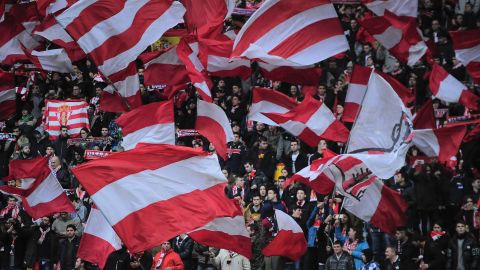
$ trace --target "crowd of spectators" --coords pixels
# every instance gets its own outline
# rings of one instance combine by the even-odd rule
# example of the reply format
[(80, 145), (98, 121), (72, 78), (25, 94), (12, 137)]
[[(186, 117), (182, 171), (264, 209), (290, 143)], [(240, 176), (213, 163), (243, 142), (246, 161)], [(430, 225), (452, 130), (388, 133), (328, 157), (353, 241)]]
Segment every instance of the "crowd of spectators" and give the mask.
[[(260, 75), (253, 64), (254, 72), (250, 79), (243, 81), (238, 78), (213, 78), (213, 102), (223, 108), (231, 122), (235, 140), (228, 144), (228, 157), (224, 160), (219, 157), (220, 165), (229, 183), (225, 195), (239, 200), (243, 206), (246, 225), (251, 235), (253, 255), (250, 260), (236, 253), (200, 245), (183, 234), (155, 249), (132, 255), (124, 247), (110, 256), (104, 269), (269, 269), (366, 269), (414, 269), (469, 270), (480, 269), (479, 237), (480, 225), (480, 188), (479, 137), (463, 144), (453, 164), (441, 164), (435, 159), (420, 159), (425, 156), (413, 146), (407, 157), (407, 165), (384, 183), (401, 193), (408, 204), (405, 226), (399, 226), (394, 235), (390, 235), (342, 210), (342, 197), (336, 194), (321, 196), (299, 183), (285, 184), (289, 177), (328, 153), (343, 153), (345, 145), (323, 140), (314, 148), (309, 147), (281, 128), (247, 120), (253, 86), (270, 87), (282, 92), (299, 103), (307, 93), (301, 85), (267, 80)], [(40, 156), (49, 156), (51, 169), (74, 204), (76, 211), (33, 220), (27, 215), (15, 197), (0, 195), (0, 270), (30, 269), (51, 270), (59, 265), (62, 270), (96, 268), (91, 264), (76, 258), (76, 253), (92, 201), (71, 172), (72, 168), (87, 161), (84, 157), (85, 150), (123, 152), (121, 131), (114, 121), (120, 114), (100, 111), (99, 106), (101, 93), (106, 84), (96, 80), (97, 69), (88, 59), (74, 64), (75, 72), (69, 74), (49, 73), (44, 76), (38, 71), (26, 94), (17, 98), (18, 115), (13, 119), (1, 123), (1, 132), (14, 134), (15, 140), (0, 140), (0, 180), (7, 175), (9, 160), (25, 160)], [(421, 60), (411, 68), (400, 63), (376, 42), (364, 43), (364, 31), (357, 22), (370, 14), (363, 5), (335, 5), (351, 48), (348, 52), (318, 63), (323, 71), (314, 97), (327, 105), (342, 122), (343, 106), (353, 64), (368, 66), (390, 74), (410, 89), (416, 100), (408, 106), (414, 114), (431, 96), (425, 75), (429, 66)], [(472, 83), (463, 65), (456, 60), (448, 31), (480, 28), (480, 0), (449, 0), (443, 1), (419, 0), (418, 25), (424, 37), (431, 46), (434, 60), (446, 68), (451, 74), (478, 94), (479, 86)], [(262, 222), (272, 207), (289, 213), (303, 230), (308, 244), (308, 251), (299, 261), (293, 262), (281, 257), (264, 257), (260, 252), (273, 236)], [(82, 128), (80, 138), (94, 138), (93, 142), (69, 142), (68, 127), (62, 127), (59, 139), (51, 140), (41, 124), (46, 99), (69, 100), (85, 100), (89, 105), (88, 113), (90, 128)], [(215, 147), (195, 132), (181, 132), (194, 128), (197, 97), (194, 88), (190, 86), (175, 95), (175, 120), (177, 128), (177, 143), (215, 153)], [(434, 99), (435, 117), (440, 128), (450, 116), (469, 116), (479, 112), (469, 111), (459, 104), (448, 104)], [(141, 85), (143, 103), (166, 100), (162, 88)], [(22, 85), (31, 73), (13, 67), (18, 85)], [(21, 180), (12, 180), (2, 184), (14, 186), (21, 185)], [(142, 83), (144, 69), (139, 62), (138, 71)]]

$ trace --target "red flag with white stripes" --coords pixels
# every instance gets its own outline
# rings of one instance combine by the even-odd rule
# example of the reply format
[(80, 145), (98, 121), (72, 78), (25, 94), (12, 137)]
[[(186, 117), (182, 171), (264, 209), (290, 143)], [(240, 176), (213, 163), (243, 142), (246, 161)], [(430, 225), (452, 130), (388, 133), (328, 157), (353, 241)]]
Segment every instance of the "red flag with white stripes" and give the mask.
[(178, 58), (177, 51), (177, 46), (173, 46), (165, 50), (142, 53), (139, 58), (144, 64), (145, 69), (144, 72), (144, 84), (149, 86), (154, 85), (166, 85), (174, 88), (181, 87), (186, 87), (187, 83), (190, 82), (186, 68), (183, 62)]
[(261, 6), (249, 19), (241, 29), (236, 38), (231, 58), (238, 58), (259, 59), (267, 63), (279, 66), (302, 66), (314, 64), (349, 49), (348, 44), (333, 4), (328, 0), (300, 1), (302, 0), (286, 1), (266, 0)]
[(250, 259), (252, 255), (251, 241), (250, 236), (246, 229), (244, 217), (240, 208), (239, 207), (237, 214), (233, 217), (221, 217), (217, 218), (205, 225), (193, 231), (188, 233), (189, 235), (194, 241), (207, 246), (214, 247), (231, 251), (236, 252)]
[(419, 33), (416, 26), (416, 21), (407, 17), (399, 17), (387, 10), (385, 10), (384, 16), (378, 17), (372, 17), (359, 21), (362, 27), (377, 40), (394, 56), (401, 62), (412, 66), (427, 52), (427, 47)]
[(122, 146), (127, 150), (135, 148), (139, 143), (162, 144), (175, 144), (175, 126), (173, 106), (173, 102), (172, 100), (164, 102), (156, 102), (145, 105), (122, 115), (114, 121), (122, 128), (123, 141)]
[(275, 81), (279, 81), (286, 82), (294, 84), (299, 84), (303, 85), (316, 86), (319, 84), (322, 73), (322, 69), (314, 65), (289, 67), (287, 66), (278, 66), (272, 65), (265, 63), (258, 62), (260, 70), (259, 70), (263, 77), (270, 80)]
[(74, 208), (57, 179), (53, 174), (48, 164), (48, 158), (42, 157), (37, 158), (29, 160), (12, 160), (9, 165), (10, 173), (7, 179), (22, 179), (23, 184), (22, 187), (16, 187), (4, 186), (0, 187), (1, 192), (17, 196), (22, 200), (22, 204), (25, 210), (34, 220), (45, 216), (49, 216), (59, 212), (75, 212)]
[(251, 75), (252, 71), (250, 67), (250, 61), (243, 59), (236, 59), (230, 60), (229, 58), (231, 54), (233, 45), (233, 41), (226, 38), (223, 40), (207, 40), (203, 39), (199, 40), (200, 50), (200, 54), (199, 56), (204, 64), (206, 63), (206, 69), (211, 76), (226, 77), (239, 77), (245, 80)]
[(467, 131), (467, 126), (454, 126), (452, 127), (445, 127), (437, 129), (426, 129), (414, 130), (413, 143), (421, 151), (426, 155), (430, 157), (438, 157), (438, 160), (442, 163), (449, 161), (451, 157), (457, 154), (460, 146), (465, 135)]
[(215, 104), (207, 102), (201, 100), (197, 100), (197, 116), (196, 120), (195, 129), (202, 135), (206, 137), (209, 141), (213, 143), (218, 154), (226, 161), (227, 155), (227, 143), (233, 141), (233, 132), (231, 126), (227, 117), (223, 109)]
[(103, 215), (94, 205), (91, 209), (80, 243), (76, 256), (84, 260), (98, 265), (100, 269), (103, 269), (109, 255), (115, 251), (121, 249), (122, 243), (120, 239)]
[(279, 125), (264, 115), (262, 113), (285, 113), (297, 106), (297, 102), (292, 99), (286, 95), (278, 91), (272, 89), (264, 88), (253, 88), (253, 94), (252, 103), (249, 109), (248, 119), (253, 121), (257, 121), (265, 124), (277, 126)]
[(197, 29), (207, 24), (217, 26), (221, 29), (220, 27), (223, 26), (223, 21), (229, 17), (235, 7), (235, 0), (205, 0), (201, 1), (189, 0), (182, 0), (182, 2), (186, 8), (185, 19), (187, 26), (190, 31)]
[(354, 65), (352, 72), (351, 80), (350, 80), (345, 100), (344, 108), (344, 112), (342, 116), (342, 120), (346, 122), (354, 122), (357, 115), (359, 111), (363, 98), (367, 89), (368, 81), (370, 77), (372, 70), (371, 68), (358, 65)]
[(15, 88), (14, 76), (12, 73), (8, 73), (0, 70), (0, 120), (7, 120), (11, 118), (15, 114), (16, 110), (16, 92)]
[(414, 116), (413, 121), (413, 127), (416, 129), (432, 129), (436, 128), (436, 122), (434, 117), (433, 102), (431, 99), (428, 99), (417, 112)]
[(35, 27), (33, 34), (41, 36), (55, 44), (65, 49), (71, 61), (77, 61), (81, 59), (86, 57), (86, 55), (83, 51), (68, 33), (58, 24), (53, 15), (48, 15), (40, 24)]
[(453, 48), (455, 51), (456, 58), (465, 66), (469, 74), (472, 78), (475, 83), (480, 84), (480, 29), (473, 29), (475, 30), (457, 31), (448, 32), (452, 38)]
[(189, 232), (207, 224), (218, 217), (235, 217), (239, 206), (226, 197), (224, 191), (227, 181), (219, 166), (217, 156), (198, 151), (192, 148), (160, 144), (150, 144), (138, 146), (132, 150), (114, 154), (104, 158), (91, 161), (75, 167), (73, 172), (107, 220), (131, 252), (139, 252), (159, 245), (177, 235)]
[(479, 97), (473, 93), (463, 84), (454, 77), (448, 73), (445, 69), (436, 63), (432, 64), (432, 70), (430, 74), (429, 83), (430, 89), (433, 95), (437, 98), (446, 102), (459, 103), (466, 107), (470, 109), (477, 110), (478, 108)]
[(179, 58), (184, 64), (188, 73), (190, 80), (199, 93), (203, 100), (211, 102), (212, 98), (211, 89), (213, 85), (207, 74), (207, 71), (202, 63), (198, 57), (198, 42), (189, 43), (186, 39), (187, 38), (183, 38), (177, 46), (177, 54)]
[[(101, 101), (103, 108), (113, 112), (123, 111), (122, 106), (129, 110), (141, 105), (138, 76), (134, 67), (136, 58), (151, 44), (158, 40), (166, 31), (181, 22), (185, 9), (180, 2), (168, 0), (152, 0), (128, 1), (100, 0), (98, 1), (79, 1), (56, 17), (57, 22), (76, 40), (78, 44), (89, 56), (103, 74), (109, 78), (112, 84), (103, 90), (107, 91)], [(123, 99), (119, 99), (116, 95), (120, 95)], [(105, 103), (113, 103), (112, 107)]]
[(405, 0), (401, 1), (393, 0), (361, 0), (362, 4), (364, 5), (378, 16), (383, 16), (386, 9), (387, 10), (393, 13), (398, 16), (404, 16), (416, 18), (418, 14), (418, 0)]
[(49, 14), (53, 14), (57, 12), (67, 8), (74, 4), (77, 0), (37, 0), (36, 3), (40, 15), (43, 17), (47, 16)]
[(349, 130), (339, 121), (335, 117), (328, 107), (323, 103), (308, 95), (300, 104), (291, 110), (284, 114), (274, 113), (262, 113), (266, 116), (278, 124), (291, 134), (298, 137), (301, 140), (310, 146), (315, 147), (322, 138), (333, 141), (341, 142), (345, 142), (348, 140)]
[(60, 100), (46, 100), (45, 121), (45, 129), (49, 134), (49, 140), (56, 140), (60, 134), (61, 126), (68, 126), (68, 134), (72, 137), (78, 137), (81, 129), (85, 127), (89, 129), (89, 123), (87, 109), (88, 105), (85, 101), (75, 100), (64, 101)]
[(307, 250), (307, 243), (303, 231), (294, 219), (287, 214), (280, 210), (274, 209), (275, 215), (274, 213), (273, 222), (278, 226), (278, 230), (274, 236), (273, 240), (266, 246), (262, 250), (262, 254), (265, 256), (279, 256), (286, 257), (294, 261), (299, 260)]

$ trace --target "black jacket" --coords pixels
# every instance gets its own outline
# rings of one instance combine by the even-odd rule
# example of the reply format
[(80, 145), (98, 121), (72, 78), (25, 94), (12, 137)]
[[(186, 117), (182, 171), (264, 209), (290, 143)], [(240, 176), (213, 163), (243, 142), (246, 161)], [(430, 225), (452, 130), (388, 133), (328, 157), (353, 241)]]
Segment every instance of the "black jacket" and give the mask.
[[(308, 165), (308, 157), (305, 153), (299, 152), (299, 154), (296, 159), (295, 162), (292, 160), (292, 153), (290, 152), (289, 154), (284, 157), (284, 159), (285, 169), (291, 174), (297, 173)], [(293, 166), (295, 166), (295, 172), (293, 172)]]
[(181, 259), (184, 264), (184, 268), (185, 270), (189, 270), (193, 269), (192, 266), (192, 255), (194, 243), (192, 239), (189, 237), (187, 237), (182, 241), (178, 236), (174, 243), (174, 251), (179, 254), (179, 255)]
[[(71, 241), (67, 239), (63, 239), (60, 241), (59, 248), (59, 258), (61, 269), (62, 270), (71, 270), (74, 268), (75, 264), (77, 251), (80, 244), (80, 238), (76, 236), (71, 240)], [(71, 245), (72, 251), (70, 255), (70, 257), (67, 253), (67, 252), (69, 245)]]
[(58, 251), (59, 241), (56, 233), (52, 230), (46, 233), (45, 238), (42, 243), (43, 244), (38, 244), (41, 234), (40, 228), (35, 226), (32, 231), (28, 242), (25, 257), (25, 261), (27, 268), (33, 268), (36, 261), (40, 259), (49, 259), (53, 263), (58, 263)]
[[(465, 270), (472, 270), (477, 269), (478, 257), (478, 247), (476, 241), (472, 235), (466, 232), (464, 239), (463, 245), (462, 245), (461, 249), (463, 253), (463, 257), (465, 268)], [(457, 262), (458, 254), (458, 235), (456, 235), (451, 238), (447, 252), (447, 270), (456, 270), (458, 261)]]

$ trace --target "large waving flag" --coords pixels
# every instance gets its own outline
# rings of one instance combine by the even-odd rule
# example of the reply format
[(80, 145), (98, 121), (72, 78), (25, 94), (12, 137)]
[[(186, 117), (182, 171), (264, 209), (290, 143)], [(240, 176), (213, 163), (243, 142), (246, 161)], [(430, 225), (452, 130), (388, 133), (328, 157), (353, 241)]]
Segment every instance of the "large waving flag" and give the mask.
[(314, 64), (349, 49), (349, 47), (333, 4), (328, 0), (315, 0), (309, 1), (295, 0), (289, 1), (267, 0), (261, 6), (249, 19), (241, 29), (236, 38), (231, 58), (238, 58), (259, 59), (267, 63), (279, 66), (304, 66)]
[(32, 218), (37, 219), (45, 216), (49, 216), (59, 212), (75, 212), (74, 208), (57, 179), (53, 174), (48, 164), (48, 158), (40, 157), (32, 160), (12, 160), (9, 165), (10, 169), (10, 173), (7, 179), (23, 179), (26, 183), (21, 187), (16, 187), (4, 186), (0, 187), (0, 192), (17, 196), (21, 199), (24, 209)]
[(264, 88), (253, 88), (253, 96), (252, 103), (249, 110), (248, 119), (251, 120), (256, 121), (270, 125), (278, 126), (278, 124), (267, 117), (262, 113), (278, 113), (282, 114), (287, 112), (297, 106), (298, 104), (293, 100), (286, 95), (278, 91), (272, 89)]
[(278, 227), (278, 231), (271, 242), (267, 246), (262, 249), (262, 254), (265, 256), (279, 256), (286, 257), (292, 260), (292, 261), (296, 261), (302, 257), (305, 253), (307, 249), (307, 243), (303, 232), (301, 228), (294, 219), (287, 214), (280, 210), (274, 209), (275, 214), (273, 218), (276, 223)]
[(14, 79), (14, 75), (10, 73), (4, 72), (0, 70), (0, 120), (7, 120), (15, 114), (16, 110), (16, 95)]
[(64, 49), (55, 49), (43, 51), (29, 50), (23, 47), (24, 52), (27, 57), (37, 68), (41, 70), (58, 72), (63, 73), (68, 73), (73, 72), (73, 67), (72, 62)]
[(210, 25), (219, 27), (223, 26), (223, 21), (230, 16), (233, 11), (235, 7), (235, 0), (205, 0), (201, 1), (189, 0), (182, 0), (182, 3), (186, 6), (185, 20), (187, 25), (189, 29), (193, 30), (205, 25)]
[(319, 84), (322, 73), (322, 69), (314, 65), (300, 66), (291, 67), (285, 66), (277, 66), (265, 63), (259, 62), (258, 63), (260, 70), (259, 70), (263, 77), (273, 81), (280, 81), (295, 84), (307, 85), (316, 86)]
[(358, 65), (354, 65), (352, 72), (351, 79), (349, 83), (344, 106), (344, 112), (342, 116), (343, 121), (348, 122), (354, 122), (359, 110), (367, 89), (368, 81), (372, 72), (371, 68)]
[[(104, 90), (112, 96), (106, 95), (107, 101), (118, 105), (113, 107), (101, 106), (112, 111), (122, 111), (122, 103), (126, 103), (126, 110), (141, 106), (138, 77), (134, 67), (136, 58), (151, 44), (158, 40), (166, 31), (181, 22), (185, 9), (180, 2), (168, 0), (129, 0), (125, 1), (105, 0), (98, 1), (78, 1), (55, 18), (57, 21), (90, 57), (102, 73), (110, 79), (112, 85)], [(120, 95), (123, 99), (118, 99), (114, 95)], [(106, 103), (104, 98), (101, 103)]]
[(97, 264), (101, 269), (103, 269), (109, 255), (115, 251), (121, 249), (122, 243), (120, 239), (103, 215), (95, 206), (92, 206), (80, 243), (77, 253), (77, 257), (78, 257), (89, 262)]
[(156, 102), (145, 105), (122, 115), (115, 121), (122, 129), (123, 140), (122, 145), (126, 151), (135, 148), (139, 143), (162, 144), (175, 144), (175, 126), (173, 104), (172, 100), (164, 102)]
[(226, 197), (224, 190), (227, 181), (221, 170), (216, 156), (190, 148), (168, 145), (149, 144), (138, 147), (129, 151), (118, 153), (74, 167), (73, 172), (108, 221), (131, 252), (139, 252), (159, 245), (177, 235), (192, 231), (206, 224), (219, 217), (233, 217), (237, 215), (238, 205)]
[(284, 114), (274, 113), (262, 113), (290, 133), (312, 147), (317, 146), (320, 140), (323, 139), (340, 142), (346, 142), (348, 139), (349, 130), (337, 119), (326, 105), (310, 96), (307, 96), (299, 105)]
[(476, 84), (480, 84), (480, 29), (473, 29), (475, 30), (459, 31), (455, 31), (449, 32), (452, 39), (453, 47), (456, 57), (462, 64), (466, 66), (468, 72)]
[(477, 110), (478, 108), (480, 98), (473, 93), (469, 91), (467, 87), (450, 74), (442, 67), (435, 62), (432, 66), (432, 70), (430, 76), (429, 83), (433, 96), (441, 100), (448, 102), (459, 103), (468, 108), (471, 109)]
[(209, 141), (213, 143), (217, 152), (223, 159), (227, 159), (227, 143), (233, 141), (234, 137), (232, 129), (228, 119), (223, 109), (215, 104), (203, 101), (199, 99), (197, 101), (197, 116), (195, 125), (195, 129), (201, 134), (206, 137)]

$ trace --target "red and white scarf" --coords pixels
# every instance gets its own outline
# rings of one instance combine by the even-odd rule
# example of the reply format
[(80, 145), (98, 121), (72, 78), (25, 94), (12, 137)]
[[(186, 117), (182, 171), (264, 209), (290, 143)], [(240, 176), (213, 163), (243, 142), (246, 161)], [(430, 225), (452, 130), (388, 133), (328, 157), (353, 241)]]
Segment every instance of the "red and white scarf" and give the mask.
[(40, 226), (39, 230), (40, 228), (41, 235), (37, 242), (40, 246), (42, 244), (45, 239), (46, 235), (50, 230), (50, 227), (49, 227), (45, 230), (43, 230)]
[(11, 211), (11, 217), (15, 219), (18, 217), (20, 211), (19, 206), (15, 204), (16, 205), (8, 205), (0, 211), (0, 217), (3, 217)]
[(164, 259), (166, 256), (167, 255), (172, 252), (172, 249), (167, 250), (169, 251), (164, 251), (163, 249), (159, 252), (161, 252), (159, 257), (157, 261), (156, 260), (155, 269), (159, 269), (160, 268), (162, 264)]
[[(244, 193), (244, 189), (240, 187), (237, 187), (235, 184), (232, 188), (232, 193), (234, 197), (235, 197), (238, 193), (241, 197), (243, 201), (245, 195)], [(237, 189), (241, 189), (240, 191), (240, 195), (238, 192), (239, 190)]]

